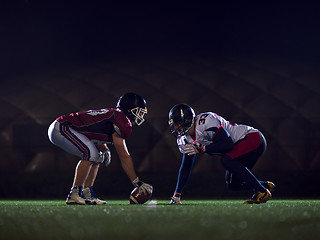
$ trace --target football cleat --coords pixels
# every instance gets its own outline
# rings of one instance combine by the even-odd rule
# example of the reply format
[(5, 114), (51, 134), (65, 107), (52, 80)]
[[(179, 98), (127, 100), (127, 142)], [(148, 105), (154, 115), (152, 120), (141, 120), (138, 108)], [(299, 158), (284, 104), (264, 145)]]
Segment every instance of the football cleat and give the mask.
[(171, 197), (171, 200), (169, 204), (172, 205), (178, 205), (182, 204), (180, 200), (180, 197), (176, 197), (175, 196)]
[(83, 194), (85, 198), (91, 201), (96, 203), (98, 205), (103, 205), (107, 204), (107, 202), (99, 199), (97, 198), (93, 190), (93, 186), (89, 187), (91, 188), (88, 187), (83, 190)]
[(85, 197), (82, 192), (82, 186), (73, 186), (66, 200), (66, 204), (69, 205), (95, 205), (96, 203), (86, 198)]
[(275, 188), (275, 184), (273, 182), (267, 181), (266, 182), (266, 186), (265, 187), (271, 192), (273, 192)]
[(244, 204), (256, 204), (265, 203), (269, 200), (271, 199), (271, 194), (269, 190), (267, 188), (265, 192), (258, 192), (254, 193), (254, 194), (251, 199), (244, 202)]

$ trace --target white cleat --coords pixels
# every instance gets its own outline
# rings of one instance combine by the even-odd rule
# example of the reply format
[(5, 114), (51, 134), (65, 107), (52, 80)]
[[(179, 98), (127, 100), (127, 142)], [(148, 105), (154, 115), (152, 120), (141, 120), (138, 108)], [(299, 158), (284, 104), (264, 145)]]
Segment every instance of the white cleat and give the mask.
[(88, 187), (83, 190), (83, 195), (84, 193), (85, 198), (89, 199), (89, 200), (94, 202), (98, 205), (105, 205), (108, 203), (105, 201), (101, 200), (97, 198), (93, 190), (93, 189), (92, 185), (90, 188)]
[(82, 190), (82, 185), (81, 187), (77, 186), (73, 186), (66, 200), (66, 204), (69, 205), (95, 205), (96, 203), (90, 200), (85, 198), (83, 195)]

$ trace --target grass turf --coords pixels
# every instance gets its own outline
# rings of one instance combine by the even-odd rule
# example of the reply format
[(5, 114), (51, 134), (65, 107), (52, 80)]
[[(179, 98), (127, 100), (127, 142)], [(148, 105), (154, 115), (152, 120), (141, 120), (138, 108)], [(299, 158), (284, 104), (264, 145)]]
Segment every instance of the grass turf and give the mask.
[(137, 239), (141, 240), (154, 239), (221, 239), (257, 239), (261, 240), (268, 239), (288, 239), (292, 240), (301, 239), (320, 239), (320, 200), (272, 200), (265, 204), (255, 205), (244, 205), (240, 200), (221, 200), (187, 201), (181, 206), (168, 205), (168, 201), (156, 201), (156, 204), (135, 205), (129, 205), (127, 201), (109, 201), (107, 206), (68, 206), (62, 201), (12, 201), (2, 200), (0, 204), (0, 227), (1, 239), (103, 239)]

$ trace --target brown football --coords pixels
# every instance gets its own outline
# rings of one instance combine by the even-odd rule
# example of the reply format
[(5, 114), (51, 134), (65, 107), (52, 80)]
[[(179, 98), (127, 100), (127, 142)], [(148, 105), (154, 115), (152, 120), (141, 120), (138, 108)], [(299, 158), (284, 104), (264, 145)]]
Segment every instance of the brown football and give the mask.
[(153, 189), (151, 185), (149, 185), (150, 187), (148, 192), (147, 190), (145, 195), (143, 192), (139, 193), (139, 191), (138, 187), (134, 188), (131, 193), (130, 196), (130, 204), (143, 204), (149, 200), (151, 199)]

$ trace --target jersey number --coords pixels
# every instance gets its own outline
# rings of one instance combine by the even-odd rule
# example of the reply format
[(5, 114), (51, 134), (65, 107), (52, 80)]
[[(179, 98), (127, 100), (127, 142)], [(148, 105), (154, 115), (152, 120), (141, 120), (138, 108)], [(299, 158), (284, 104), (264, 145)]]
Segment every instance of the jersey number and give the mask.
[(88, 109), (87, 114), (94, 116), (101, 114), (104, 114), (110, 111), (107, 109), (102, 109), (100, 110), (89, 110)]
[(201, 124), (205, 124), (206, 117), (210, 114), (204, 114), (200, 116), (198, 124), (201, 125)]

